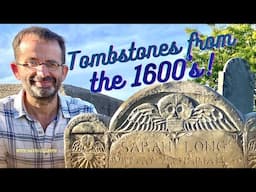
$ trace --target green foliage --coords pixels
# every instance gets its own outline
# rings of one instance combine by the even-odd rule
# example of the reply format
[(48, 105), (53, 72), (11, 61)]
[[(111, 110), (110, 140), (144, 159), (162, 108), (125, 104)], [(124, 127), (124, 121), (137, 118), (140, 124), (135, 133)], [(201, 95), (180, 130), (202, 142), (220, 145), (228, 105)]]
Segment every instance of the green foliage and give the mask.
[[(212, 73), (210, 76), (205, 75), (199, 78), (193, 80), (199, 83), (208, 85), (216, 90), (218, 81), (218, 72), (223, 70), (224, 65), (229, 59), (239, 57), (245, 59), (249, 63), (251, 71), (255, 73), (256, 71), (256, 36), (255, 25), (251, 24), (237, 24), (217, 25), (211, 24), (210, 26), (212, 29), (210, 36), (215, 37), (219, 35), (225, 35), (229, 34), (238, 41), (235, 46), (216, 49), (206, 50), (201, 50), (197, 47), (193, 46), (192, 51), (193, 58), (192, 62), (197, 62), (200, 67), (205, 67), (205, 69), (208, 69), (208, 62), (210, 53), (214, 52), (215, 54)], [(184, 30), (189, 34), (192, 32), (196, 31), (199, 33), (200, 39), (204, 40), (210, 35), (206, 35), (195, 29), (190, 29), (188, 28)], [(191, 67), (191, 62), (187, 64)]]

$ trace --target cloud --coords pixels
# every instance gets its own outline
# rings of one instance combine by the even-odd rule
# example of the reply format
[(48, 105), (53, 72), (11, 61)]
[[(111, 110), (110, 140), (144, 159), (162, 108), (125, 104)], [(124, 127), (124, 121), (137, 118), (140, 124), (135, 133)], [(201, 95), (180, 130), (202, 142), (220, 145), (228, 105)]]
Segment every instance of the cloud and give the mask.
[[(101, 65), (98, 67), (79, 68), (79, 63), (82, 56), (86, 55), (90, 57), (92, 54), (101, 53), (108, 53), (110, 45), (114, 45), (114, 49), (118, 52), (122, 49), (129, 49), (131, 45), (131, 42), (135, 42), (136, 47), (143, 47), (147, 48), (150, 45), (158, 45), (165, 43), (169, 45), (174, 41), (176, 41), (178, 46), (182, 46), (185, 50), (189, 35), (185, 33), (185, 28), (198, 28), (202, 33), (207, 33), (211, 31), (210, 27), (205, 24), (0, 24), (0, 64), (6, 66), (4, 70), (0, 70), (0, 83), (17, 83), (10, 69), (9, 64), (13, 59), (11, 43), (14, 36), (23, 28), (33, 25), (37, 25), (50, 28), (52, 30), (60, 34), (65, 38), (67, 47), (67, 52), (80, 50), (81, 52), (77, 56), (74, 70), (70, 71), (64, 83), (89, 89), (91, 85), (90, 82), (92, 75), (95, 71), (99, 73), (104, 69), (111, 80), (116, 75), (120, 75), (129, 83), (126, 87), (119, 90), (105, 91), (103, 89), (101, 93), (124, 100), (143, 87), (148, 86), (143, 84), (137, 87), (131, 87), (130, 83), (134, 81), (136, 70), (135, 72), (135, 67), (139, 65), (145, 66), (150, 63), (154, 63), (158, 66), (163, 61), (167, 60), (173, 62), (178, 58), (182, 58), (185, 52), (175, 55), (161, 56), (157, 58), (151, 57), (147, 59), (125, 62), (127, 63), (117, 62), (111, 65)], [(67, 54), (67, 65), (70, 66), (71, 56)], [(187, 75), (183, 78), (186, 79)]]

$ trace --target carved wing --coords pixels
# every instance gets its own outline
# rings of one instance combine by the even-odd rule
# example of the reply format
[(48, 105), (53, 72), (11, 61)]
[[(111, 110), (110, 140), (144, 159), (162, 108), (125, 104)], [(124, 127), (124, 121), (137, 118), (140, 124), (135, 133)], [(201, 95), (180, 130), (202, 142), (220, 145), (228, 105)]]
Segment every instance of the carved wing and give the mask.
[(81, 144), (80, 140), (76, 140), (72, 145), (72, 152), (81, 152), (83, 150), (83, 146)]
[(128, 116), (126, 120), (122, 123), (120, 127), (114, 130), (117, 131), (124, 132), (139, 131), (166, 131), (166, 119), (165, 119), (161, 117), (157, 108), (155, 105), (148, 103), (144, 103), (134, 108)]
[(239, 131), (239, 130), (224, 113), (223, 111), (212, 105), (208, 104), (201, 104), (194, 108), (192, 112), (191, 117), (184, 122), (184, 129), (187, 131), (195, 131), (202, 130), (206, 131), (215, 130), (221, 130), (229, 132), (235, 132)]

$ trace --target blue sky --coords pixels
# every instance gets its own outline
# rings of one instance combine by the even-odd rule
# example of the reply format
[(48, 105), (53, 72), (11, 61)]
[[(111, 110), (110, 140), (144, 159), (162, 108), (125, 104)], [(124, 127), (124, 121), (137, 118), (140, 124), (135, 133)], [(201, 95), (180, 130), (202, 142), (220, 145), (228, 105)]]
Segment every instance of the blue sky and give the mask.
[[(136, 87), (131, 87), (131, 83), (135, 80), (136, 72), (135, 67), (141, 65), (142, 69), (140, 78), (142, 78), (144, 68), (150, 63), (154, 63), (158, 66), (162, 61), (168, 61), (172, 63), (177, 59), (185, 57), (189, 36), (185, 31), (185, 28), (191, 28), (196, 29), (205, 34), (209, 34), (210, 36), (211, 28), (206, 24), (38, 24), (0, 24), (0, 63), (2, 67), (0, 71), (0, 83), (19, 83), (13, 75), (10, 69), (10, 64), (14, 58), (11, 44), (13, 39), (17, 32), (26, 27), (34, 25), (47, 27), (63, 36), (66, 42), (67, 53), (80, 50), (82, 53), (77, 54), (74, 69), (69, 71), (68, 76), (64, 82), (64, 83), (85, 88), (90, 90), (91, 86), (90, 80), (94, 72), (100, 73), (104, 70), (107, 77), (111, 80), (115, 76), (121, 76), (127, 83), (122, 89), (113, 89), (108, 91), (103, 88), (100, 93), (123, 100), (125, 100), (141, 89), (149, 85), (142, 84)], [(175, 40), (178, 47), (183, 47), (182, 52), (176, 55), (170, 55), (157, 57), (153, 57), (127, 62), (118, 62), (108, 65), (103, 65), (101, 64), (97, 67), (79, 68), (79, 61), (82, 56), (87, 56), (90, 58), (93, 54), (102, 53), (108, 53), (110, 45), (113, 45), (113, 49), (118, 53), (123, 49), (127, 50), (131, 47), (131, 43), (135, 42), (135, 48), (144, 47), (146, 48), (151, 45), (159, 46), (164, 43), (170, 45)], [(66, 64), (70, 67), (71, 59), (71, 54), (66, 55), (67, 60)], [(187, 76), (186, 74), (182, 80), (186, 80)], [(156, 79), (155, 83), (159, 83)], [(171, 77), (169, 80), (173, 80)]]

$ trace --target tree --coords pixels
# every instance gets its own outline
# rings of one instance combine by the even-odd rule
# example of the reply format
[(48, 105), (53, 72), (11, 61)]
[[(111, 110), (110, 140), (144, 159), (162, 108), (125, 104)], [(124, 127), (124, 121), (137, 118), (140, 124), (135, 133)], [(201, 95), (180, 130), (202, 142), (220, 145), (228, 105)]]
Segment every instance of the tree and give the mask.
[[(233, 36), (237, 40), (235, 46), (225, 47), (217, 49), (211, 48), (213, 49), (201, 51), (198, 47), (192, 47), (193, 62), (195, 61), (202, 67), (208, 68), (208, 62), (210, 53), (214, 52), (215, 53), (214, 57), (214, 61), (211, 75), (207, 76), (206, 74), (201, 77), (193, 80), (201, 84), (207, 85), (211, 87), (216, 90), (218, 83), (218, 72), (222, 70), (225, 64), (228, 60), (232, 58), (239, 57), (245, 59), (249, 64), (251, 72), (256, 72), (256, 34), (255, 25), (251, 24), (232, 24), (220, 25), (210, 24), (212, 31), (210, 36), (215, 37), (219, 35), (224, 35), (229, 34)], [(185, 28), (186, 33), (198, 32), (200, 39), (205, 40), (209, 36), (201, 33), (195, 29)], [(191, 66), (192, 62), (188, 62), (188, 65)], [(201, 66), (202, 63), (206, 66)]]

